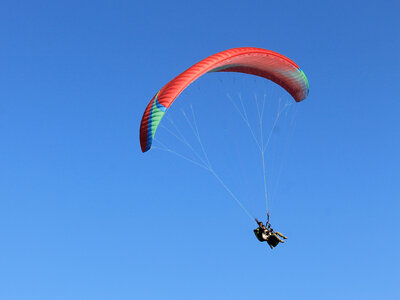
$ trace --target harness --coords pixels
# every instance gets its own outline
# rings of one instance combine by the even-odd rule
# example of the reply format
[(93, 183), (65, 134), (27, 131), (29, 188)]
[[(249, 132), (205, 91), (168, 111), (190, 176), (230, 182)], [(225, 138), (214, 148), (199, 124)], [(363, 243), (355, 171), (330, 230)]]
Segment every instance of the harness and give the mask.
[(258, 228), (254, 230), (254, 232), (257, 238), (260, 242), (264, 242), (268, 240), (269, 238), (268, 234), (266, 234), (264, 230), (262, 228), (258, 227)]

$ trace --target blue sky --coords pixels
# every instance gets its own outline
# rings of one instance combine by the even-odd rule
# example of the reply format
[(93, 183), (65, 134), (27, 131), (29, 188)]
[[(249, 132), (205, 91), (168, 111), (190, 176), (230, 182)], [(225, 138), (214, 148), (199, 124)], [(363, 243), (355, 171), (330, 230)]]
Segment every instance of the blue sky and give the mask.
[[(400, 298), (398, 289), (400, 241), (397, 236), (399, 203), (400, 136), (398, 83), (400, 79), (399, 3), (395, 1), (255, 1), (203, 1), (195, 3), (184, 1), (3, 1), (0, 5), (0, 139), (0, 299), (246, 299), (258, 297), (276, 299), (394, 299)], [(299, 107), (279, 186), (274, 194), (272, 218), (275, 228), (289, 236), (289, 240), (272, 251), (255, 239), (252, 232), (254, 225), (210, 174), (176, 156), (156, 150), (141, 154), (138, 136), (140, 119), (146, 105), (158, 89), (192, 64), (216, 52), (239, 46), (255, 46), (277, 51), (296, 61), (308, 75), (311, 95)], [(257, 216), (264, 214), (260, 174), (252, 173), (246, 188), (238, 164), (223, 163), (223, 159), (235, 159), (228, 146), (249, 133), (233, 109), (226, 117), (237, 130), (238, 138), (228, 137), (228, 129), (221, 134), (225, 138), (218, 148), (217, 134), (222, 121), (206, 111), (211, 104), (215, 113), (226, 109), (226, 99), (220, 99), (218, 81), (226, 75), (227, 89), (237, 89), (235, 78), (228, 74), (211, 74), (182, 95), (182, 103), (198, 103), (196, 112), (204, 143), (218, 172)], [(257, 157), (242, 155), (244, 166), (255, 163)], [(261, 199), (246, 201), (246, 190)], [(251, 89), (242, 83), (241, 93), (252, 93)]]

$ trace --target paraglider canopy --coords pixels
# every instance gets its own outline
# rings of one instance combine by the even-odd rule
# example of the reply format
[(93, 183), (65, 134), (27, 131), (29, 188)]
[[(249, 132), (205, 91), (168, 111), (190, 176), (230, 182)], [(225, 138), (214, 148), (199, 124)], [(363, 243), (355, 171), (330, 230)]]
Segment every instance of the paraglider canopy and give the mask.
[(303, 71), (292, 61), (288, 58), (278, 53), (266, 49), (247, 47), (242, 47), (226, 50), (210, 56), (194, 65), (176, 77), (168, 83), (152, 98), (143, 115), (140, 128), (140, 140), (142, 152), (148, 151), (151, 147), (156, 130), (160, 122), (166, 111), (184, 89), (203, 74), (213, 72), (236, 72), (249, 74), (266, 78), (278, 84), (291, 94), (295, 101), (299, 102), (303, 100), (307, 97), (309, 88), (307, 79)]

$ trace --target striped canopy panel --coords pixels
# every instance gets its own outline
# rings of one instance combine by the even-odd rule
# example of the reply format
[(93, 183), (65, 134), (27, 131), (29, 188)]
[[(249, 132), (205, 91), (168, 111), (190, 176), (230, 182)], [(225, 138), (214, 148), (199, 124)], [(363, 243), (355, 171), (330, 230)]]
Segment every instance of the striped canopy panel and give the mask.
[(266, 78), (278, 84), (291, 94), (295, 101), (299, 102), (305, 99), (308, 95), (309, 87), (307, 78), (298, 65), (286, 57), (280, 54), (266, 49), (245, 47), (226, 50), (210, 56), (194, 65), (179, 75), (169, 82), (152, 98), (145, 111), (142, 118), (140, 128), (140, 138), (141, 148), (143, 152), (148, 151), (151, 147), (156, 130), (162, 118), (166, 111), (184, 89), (190, 84), (205, 73), (216, 72), (237, 72), (250, 74)]

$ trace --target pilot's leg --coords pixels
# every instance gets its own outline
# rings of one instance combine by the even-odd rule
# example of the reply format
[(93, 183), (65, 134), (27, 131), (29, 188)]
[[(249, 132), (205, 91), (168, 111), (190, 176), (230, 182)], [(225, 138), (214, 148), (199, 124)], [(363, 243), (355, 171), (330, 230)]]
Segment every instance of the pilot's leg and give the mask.
[(274, 235), (278, 240), (279, 242), (284, 243), (284, 241), (279, 238), (275, 233)]
[(277, 232), (275, 233), (284, 239), (287, 239), (287, 237), (282, 234), (283, 233)]

